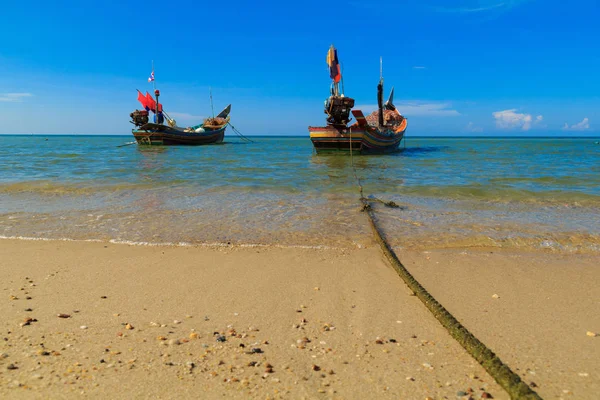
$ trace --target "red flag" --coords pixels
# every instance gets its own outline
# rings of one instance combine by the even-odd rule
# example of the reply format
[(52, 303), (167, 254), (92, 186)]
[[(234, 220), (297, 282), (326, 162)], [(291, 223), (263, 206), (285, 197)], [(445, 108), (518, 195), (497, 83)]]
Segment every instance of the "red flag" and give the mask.
[(149, 108), (146, 97), (138, 90), (138, 96), (137, 100), (140, 102), (144, 109)]
[[(149, 107), (152, 112), (156, 113), (156, 102), (152, 96), (147, 92), (145, 97), (147, 106)], [(158, 106), (158, 112), (162, 112), (163, 111), (162, 104), (159, 103)]]
[(146, 101), (146, 104), (151, 111), (155, 112), (156, 104), (156, 103), (153, 97), (147, 92), (146, 93), (145, 97)]

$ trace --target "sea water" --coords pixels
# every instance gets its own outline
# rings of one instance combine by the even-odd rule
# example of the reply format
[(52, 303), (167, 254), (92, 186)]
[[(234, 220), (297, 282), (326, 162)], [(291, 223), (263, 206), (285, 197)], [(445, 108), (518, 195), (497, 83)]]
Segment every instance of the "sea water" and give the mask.
[(593, 138), (407, 138), (403, 152), (381, 156), (315, 155), (309, 137), (254, 137), (251, 144), (227, 135), (225, 145), (154, 147), (124, 145), (133, 138), (125, 136), (50, 136), (0, 135), (0, 237), (88, 240), (158, 244), (215, 244), (350, 247), (372, 244), (372, 236), (366, 215), (361, 211), (359, 182), (366, 196), (397, 203), (400, 207), (390, 208), (376, 201), (373, 205), (378, 222), (393, 246), (407, 249), (489, 247), (568, 252), (600, 252), (600, 147)]

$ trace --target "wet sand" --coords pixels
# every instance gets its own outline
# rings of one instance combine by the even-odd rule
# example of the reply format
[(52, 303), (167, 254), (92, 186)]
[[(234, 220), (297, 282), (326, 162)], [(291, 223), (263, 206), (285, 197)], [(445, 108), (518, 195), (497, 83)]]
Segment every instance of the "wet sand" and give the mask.
[[(0, 398), (222, 398), (229, 398), (444, 399), (471, 392), (477, 400), (485, 390), (498, 400), (509, 398), (490, 376), (454, 341), (388, 266), (376, 246), (355, 250), (259, 248), (147, 247), (87, 242), (0, 240)], [(520, 360), (520, 353), (510, 353), (507, 361)]]
[(563, 255), (552, 252), (508, 252), (493, 250), (470, 250), (403, 252), (401, 258), (405, 266), (422, 285), (477, 337), (490, 348), (526, 382), (535, 384), (535, 389), (544, 399), (587, 399), (600, 398), (600, 336), (590, 335), (600, 331), (600, 257), (587, 255)]

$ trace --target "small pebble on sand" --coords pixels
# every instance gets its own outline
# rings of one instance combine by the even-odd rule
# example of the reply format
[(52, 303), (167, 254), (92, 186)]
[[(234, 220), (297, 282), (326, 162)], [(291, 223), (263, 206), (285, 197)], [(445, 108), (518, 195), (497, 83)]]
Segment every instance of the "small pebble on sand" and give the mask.
[(88, 329), (88, 327), (84, 325), (83, 325), (79, 327), (81, 328), (80, 329), (84, 330)]
[(594, 337), (598, 336), (598, 334), (594, 332), (590, 331), (587, 331), (586, 335), (590, 337)]

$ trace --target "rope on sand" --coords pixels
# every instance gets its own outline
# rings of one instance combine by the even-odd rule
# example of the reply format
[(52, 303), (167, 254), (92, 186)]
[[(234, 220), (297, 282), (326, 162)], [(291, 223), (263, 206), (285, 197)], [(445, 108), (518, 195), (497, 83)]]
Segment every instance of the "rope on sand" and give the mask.
[(496, 381), (500, 386), (504, 388), (513, 400), (541, 400), (542, 398), (525, 383), (506, 365), (484, 344), (479, 340), (437, 301), (410, 273), (402, 264), (384, 237), (383, 233), (376, 223), (373, 209), (365, 197), (361, 198), (363, 209), (367, 214), (376, 239), (387, 258), (397, 273), (442, 325), (462, 346)]
[(496, 381), (510, 396), (514, 400), (542, 400), (542, 398), (525, 383), (484, 344), (479, 340), (437, 301), (410, 273), (400, 261), (385, 238), (384, 234), (376, 222), (375, 212), (369, 201), (375, 200), (391, 207), (398, 206), (392, 202), (386, 202), (379, 199), (369, 199), (364, 196), (362, 185), (358, 176), (353, 162), (352, 145), (352, 139), (350, 135), (350, 145), (351, 163), (359, 188), (362, 210), (366, 212), (376, 240), (394, 269), (407, 285), (441, 324), (450, 334)]

